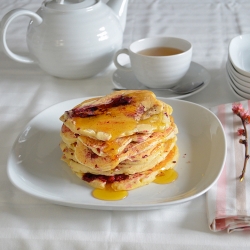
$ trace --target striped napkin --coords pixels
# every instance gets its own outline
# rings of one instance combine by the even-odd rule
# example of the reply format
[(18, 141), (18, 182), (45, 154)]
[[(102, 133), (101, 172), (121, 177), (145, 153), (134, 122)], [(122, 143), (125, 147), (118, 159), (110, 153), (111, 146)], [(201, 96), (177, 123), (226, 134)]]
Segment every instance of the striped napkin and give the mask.
[[(242, 172), (245, 156), (245, 145), (238, 142), (241, 139), (245, 139), (243, 135), (238, 135), (237, 131), (243, 127), (240, 117), (233, 113), (232, 108), (232, 103), (218, 106), (210, 109), (217, 115), (223, 125), (227, 141), (227, 156), (223, 170), (220, 177), (214, 186), (206, 193), (207, 209), (208, 220), (210, 229), (215, 232), (225, 230), (229, 233), (236, 231), (250, 230), (250, 158), (248, 162), (244, 180), (240, 182), (239, 177)], [(237, 103), (241, 103), (244, 109), (250, 111), (250, 101), (245, 100)], [(247, 124), (248, 137), (250, 137), (250, 124)], [(250, 152), (250, 146), (249, 148), (249, 154)]]

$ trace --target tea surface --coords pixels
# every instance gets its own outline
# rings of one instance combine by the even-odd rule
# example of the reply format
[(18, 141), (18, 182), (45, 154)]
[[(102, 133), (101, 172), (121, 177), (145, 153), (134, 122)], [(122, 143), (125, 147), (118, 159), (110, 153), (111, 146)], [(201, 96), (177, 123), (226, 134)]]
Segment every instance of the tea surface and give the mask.
[(152, 56), (169, 56), (178, 54), (183, 53), (183, 51), (179, 49), (170, 47), (153, 47), (155, 48), (150, 48), (143, 50), (142, 50), (138, 52), (137, 53), (141, 55)]

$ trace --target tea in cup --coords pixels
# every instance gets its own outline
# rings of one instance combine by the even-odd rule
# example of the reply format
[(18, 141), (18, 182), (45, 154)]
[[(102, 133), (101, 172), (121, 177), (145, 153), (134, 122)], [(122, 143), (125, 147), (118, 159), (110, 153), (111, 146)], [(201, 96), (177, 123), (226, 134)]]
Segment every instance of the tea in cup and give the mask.
[[(192, 44), (186, 40), (180, 38), (170, 37), (155, 37), (153, 38), (147, 38), (136, 41), (131, 44), (128, 49), (124, 48), (119, 50), (115, 53), (114, 62), (115, 65), (119, 70), (132, 71), (139, 82), (150, 88), (170, 88), (176, 86), (181, 79), (188, 71), (192, 57)], [(120, 64), (118, 58), (119, 54), (126, 54), (129, 56), (131, 67), (127, 67)]]

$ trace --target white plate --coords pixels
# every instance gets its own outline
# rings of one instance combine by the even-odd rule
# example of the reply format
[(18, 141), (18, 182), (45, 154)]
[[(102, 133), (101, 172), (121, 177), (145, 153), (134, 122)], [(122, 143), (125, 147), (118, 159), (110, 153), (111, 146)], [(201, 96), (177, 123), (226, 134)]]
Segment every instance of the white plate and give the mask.
[(179, 129), (178, 140), (178, 144), (180, 152), (180, 157), (176, 169), (179, 174), (178, 178), (174, 183), (165, 185), (159, 185), (154, 183), (129, 192), (128, 197), (123, 200), (117, 201), (104, 201), (96, 199), (91, 196), (92, 188), (75, 176), (66, 164), (60, 160), (61, 156), (61, 152), (59, 146), (60, 138), (59, 134), (61, 126), (59, 118), (63, 112), (70, 109), (84, 99), (78, 99), (66, 101), (53, 106), (43, 111), (30, 121), (18, 137), (9, 156), (8, 163), (8, 175), (12, 183), (18, 188), (31, 195), (44, 199), (53, 203), (83, 208), (107, 210), (140, 210), (161, 208), (167, 205), (185, 202), (195, 198), (206, 192), (215, 182), (218, 178), (222, 170), (224, 164), (226, 152), (226, 142), (224, 132), (220, 122), (214, 114), (207, 109), (199, 105), (184, 101), (164, 98), (159, 98), (172, 106), (174, 110), (173, 116)]
[[(202, 66), (194, 62), (191, 62), (190, 67), (188, 71), (184, 77), (179, 81), (182, 82), (203, 82), (204, 80), (204, 84), (202, 87), (191, 93), (181, 95), (173, 93), (169, 91), (165, 90), (152, 90), (157, 96), (162, 97), (173, 98), (178, 99), (182, 99), (195, 94), (199, 92), (205, 88), (209, 83), (211, 79), (211, 77), (208, 71)], [(141, 83), (137, 80), (133, 72), (131, 71), (125, 71), (118, 69), (114, 72), (114, 73), (112, 78), (114, 87), (116, 88), (123, 89), (146, 89), (146, 87)]]

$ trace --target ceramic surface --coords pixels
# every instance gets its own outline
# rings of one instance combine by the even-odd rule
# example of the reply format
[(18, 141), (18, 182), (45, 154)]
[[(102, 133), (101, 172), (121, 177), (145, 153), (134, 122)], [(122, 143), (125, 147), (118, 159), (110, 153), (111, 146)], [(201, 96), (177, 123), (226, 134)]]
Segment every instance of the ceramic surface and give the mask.
[(250, 77), (250, 34), (244, 34), (246, 35), (241, 35), (236, 37), (232, 39), (229, 45), (229, 57), (231, 62), (237, 71), (241, 74), (245, 76)]
[[(230, 59), (228, 59), (227, 64), (227, 66), (230, 71), (237, 81), (238, 81), (238, 79), (244, 82), (245, 82), (245, 84), (250, 85), (250, 77), (245, 76), (236, 71), (231, 62)], [(244, 85), (244, 83), (242, 84)]]
[[(115, 52), (121, 48), (126, 18), (127, 4), (128, 0), (109, 0), (110, 7), (105, 4), (100, 0), (90, 0), (77, 3), (67, 4), (59, 4), (53, 1), (44, 2), (39, 10), (35, 13), (31, 11), (20, 9), (14, 10), (5, 15), (2, 21), (2, 33), (3, 47), (6, 54), (14, 60), (25, 63), (37, 63), (43, 70), (52, 75), (57, 77), (73, 79), (88, 78), (102, 71), (110, 65)], [(8, 47), (6, 40), (7, 29), (12, 20), (21, 15), (29, 16), (31, 21), (28, 27), (27, 36), (27, 43), (31, 57), (22, 57), (11, 52)]]
[[(185, 75), (189, 68), (191, 62), (192, 56), (192, 47), (191, 43), (183, 39), (171, 37), (155, 37), (149, 38), (142, 39), (131, 44), (128, 49), (122, 49), (115, 53), (114, 62), (117, 68), (125, 71), (132, 70), (138, 81), (139, 81), (148, 87), (155, 88), (168, 87), (172, 87)], [(147, 56), (138, 54), (139, 51), (156, 47), (170, 47), (179, 49), (183, 51), (183, 53), (178, 54), (170, 56)], [(131, 64), (131, 68), (129, 69), (119, 64), (118, 56), (121, 54), (126, 54), (129, 56)]]
[(243, 91), (249, 94), (250, 94), (250, 84), (247, 86), (245, 86), (239, 83), (234, 77), (231, 73), (230, 70), (227, 69), (228, 76), (230, 77), (231, 81), (238, 89)]
[(242, 99), (242, 98), (245, 99), (250, 99), (250, 94), (248, 94), (243, 91), (242, 91), (235, 86), (227, 72), (226, 71), (226, 76), (227, 82), (232, 92), (238, 97)]
[(16, 187), (29, 194), (42, 199), (58, 204), (82, 208), (112, 210), (133, 210), (156, 209), (169, 205), (189, 201), (205, 193), (217, 180), (222, 170), (225, 161), (226, 151), (226, 144), (225, 135), (221, 124), (216, 116), (209, 110), (199, 105), (189, 102), (164, 98), (159, 98), (163, 101), (173, 106), (173, 115), (176, 123), (179, 129), (178, 138), (178, 143), (180, 155), (176, 169), (179, 175), (178, 179), (171, 184), (164, 185), (160, 185), (153, 183), (146, 186), (129, 192), (128, 197), (123, 200), (117, 201), (103, 201), (93, 198), (91, 194), (93, 189), (73, 174), (69, 167), (64, 162), (60, 160), (62, 154), (59, 147), (61, 122), (59, 120), (60, 115), (79, 103), (85, 99), (70, 100), (53, 106), (45, 110), (39, 114), (29, 122), (18, 137), (9, 156), (8, 163), (8, 175), (11, 181)]
[[(202, 66), (194, 62), (191, 62), (190, 66), (186, 74), (180, 81), (180, 83), (185, 82), (204, 82), (204, 85), (200, 88), (191, 93), (181, 95), (174, 93), (171, 92), (167, 90), (151, 90), (158, 96), (165, 97), (169, 98), (180, 99), (193, 95), (201, 91), (205, 88), (206, 88), (209, 83), (211, 79), (211, 77), (208, 71)], [(137, 80), (133, 72), (131, 71), (122, 71), (124, 70), (117, 69), (114, 73), (112, 78), (114, 87), (116, 88), (123, 89), (145, 89), (145, 86)]]

